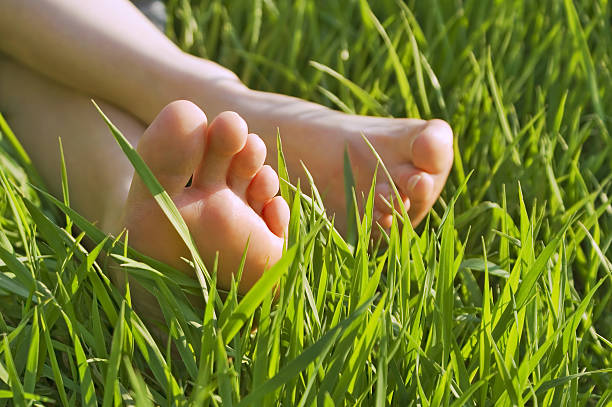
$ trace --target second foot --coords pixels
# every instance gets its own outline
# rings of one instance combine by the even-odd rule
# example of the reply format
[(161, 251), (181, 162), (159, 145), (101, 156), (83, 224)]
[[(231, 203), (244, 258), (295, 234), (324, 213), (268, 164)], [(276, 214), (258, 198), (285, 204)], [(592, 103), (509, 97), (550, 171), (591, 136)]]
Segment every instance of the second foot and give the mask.
[[(289, 209), (285, 201), (278, 195), (279, 183), (277, 175), (271, 167), (265, 166), (266, 146), (257, 135), (248, 133), (247, 124), (238, 114), (231, 112), (220, 113), (208, 126), (206, 116), (196, 105), (186, 101), (176, 101), (165, 107), (148, 128), (140, 140), (137, 150), (173, 200), (190, 230), (200, 254), (209, 268), (219, 252), (218, 286), (227, 290), (231, 283), (232, 274), (237, 272), (248, 241), (248, 248), (245, 267), (238, 291), (245, 293), (266, 270), (281, 258), (289, 217)], [(124, 225), (129, 232), (130, 244), (139, 251), (181, 269), (185, 269), (186, 265), (181, 257), (189, 258), (188, 250), (140, 178), (135, 174), (126, 203)], [(192, 176), (192, 184), (186, 186)]]
[[(418, 224), (427, 214), (440, 194), (451, 168), (453, 160), (453, 137), (451, 127), (442, 120), (394, 119), (362, 116), (353, 116), (321, 109), (318, 118), (308, 121), (293, 119), (280, 131), (295, 137), (302, 132), (309, 134), (311, 139), (316, 137), (321, 142), (314, 141), (301, 150), (300, 158), (312, 173), (330, 214), (336, 213), (336, 225), (344, 229), (346, 208), (344, 188), (343, 163), (344, 150), (348, 150), (355, 179), (358, 202), (368, 193), (377, 164), (377, 159), (362, 137), (365, 136), (381, 157), (392, 178), (388, 180), (380, 167), (377, 173), (377, 180), (374, 219), (385, 228), (390, 228), (392, 220), (392, 209), (388, 204), (393, 204), (394, 196), (391, 181), (396, 186), (405, 205), (413, 225)], [(297, 157), (292, 157), (294, 173), (300, 170), (295, 163)], [(296, 149), (292, 149), (293, 155), (297, 156)], [(395, 202), (395, 210), (399, 209)]]

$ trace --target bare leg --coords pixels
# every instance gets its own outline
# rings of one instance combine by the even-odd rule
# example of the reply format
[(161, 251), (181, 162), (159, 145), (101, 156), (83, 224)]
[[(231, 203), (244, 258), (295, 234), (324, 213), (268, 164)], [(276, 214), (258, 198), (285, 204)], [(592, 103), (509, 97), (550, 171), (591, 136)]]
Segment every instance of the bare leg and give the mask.
[[(248, 134), (247, 125), (235, 112), (223, 112), (209, 125), (203, 112), (191, 102), (179, 101), (165, 107), (147, 129), (135, 118), (108, 104), (101, 105), (133, 144), (137, 143), (139, 152), (173, 199), (188, 226), (204, 260), (209, 265), (219, 251), (219, 285), (228, 289), (232, 273), (237, 270), (247, 243), (249, 247), (240, 290), (246, 291), (266, 269), (280, 258), (289, 216), (287, 204), (277, 195), (279, 183), (276, 173), (268, 166), (263, 166), (267, 150), (263, 142), (256, 134)], [(5, 58), (0, 58), (0, 108), (7, 113), (8, 119), (54, 193), (60, 194), (60, 164), (57, 138), (61, 136), (66, 155), (73, 206), (91, 220), (99, 222), (104, 230), (115, 233), (125, 226), (130, 231), (130, 242), (136, 249), (188, 272), (180, 257), (189, 257), (186, 248), (147, 189), (137, 176), (132, 180), (132, 169), (89, 100), (81, 94), (51, 81)], [(189, 187), (184, 186), (193, 174), (193, 184)]]
[[(126, 0), (87, 1), (67, 0), (4, 0), (1, 6), (5, 12), (0, 12), (0, 49), (25, 64), (51, 78), (118, 106), (146, 123), (150, 123), (161, 108), (172, 100), (185, 99), (193, 101), (212, 117), (225, 110), (234, 110), (243, 116), (253, 130), (258, 132), (269, 149), (274, 149), (277, 127), (281, 132), (289, 166), (293, 174), (300, 174), (302, 160), (313, 174), (330, 212), (341, 214), (345, 209), (342, 175), (342, 155), (345, 148), (349, 150), (357, 180), (358, 193), (368, 188), (376, 162), (361, 138), (362, 133), (368, 137), (387, 165), (415, 224), (425, 216), (439, 195), (452, 165), (452, 131), (446, 122), (409, 119), (385, 119), (342, 114), (312, 103), (286, 96), (249, 90), (229, 71), (216, 64), (183, 53), (166, 38)], [(391, 222), (390, 209), (377, 200), (377, 218), (385, 227)], [(377, 192), (388, 197), (391, 187), (386, 180), (381, 180)]]
[[(62, 138), (66, 161), (72, 205), (91, 221), (97, 222), (107, 230), (120, 218), (129, 188), (133, 171), (131, 165), (117, 145), (87, 96), (49, 80), (0, 54), (0, 108), (51, 190), (57, 196), (61, 196), (60, 157), (58, 138)], [(138, 141), (145, 128), (140, 120), (112, 105), (99, 100), (103, 109), (133, 143)]]

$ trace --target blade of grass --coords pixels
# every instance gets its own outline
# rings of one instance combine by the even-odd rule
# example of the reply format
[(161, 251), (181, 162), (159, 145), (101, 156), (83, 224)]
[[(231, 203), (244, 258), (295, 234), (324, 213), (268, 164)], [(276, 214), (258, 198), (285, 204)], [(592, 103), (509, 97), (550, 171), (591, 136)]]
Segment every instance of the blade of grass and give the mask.
[(328, 331), (315, 343), (307, 348), (296, 358), (282, 367), (276, 375), (254, 390), (241, 400), (238, 406), (257, 405), (257, 401), (264, 397), (268, 393), (281, 386), (286, 382), (290, 380), (300, 372), (305, 369), (318, 357), (323, 358), (327, 354), (337, 338), (361, 315), (369, 308), (374, 299), (372, 298), (360, 306), (350, 316)]
[(154, 175), (143, 160), (125, 137), (111, 122), (94, 101), (92, 102), (102, 117), (117, 142), (130, 162), (157, 202), (164, 213), (188, 248), (195, 264), (195, 272), (202, 289), (202, 294), (205, 301), (208, 302), (208, 292), (207, 287), (210, 282), (210, 278), (203, 261), (200, 256), (189, 230), (176, 206), (168, 194), (157, 180)]
[(116, 397), (118, 384), (117, 379), (121, 362), (125, 337), (125, 302), (122, 302), (119, 314), (115, 326), (108, 363), (107, 373), (105, 379), (103, 399), (103, 407), (109, 407), (119, 401)]
[(12, 393), (14, 405), (18, 407), (26, 407), (25, 399), (24, 390), (22, 385), (19, 379), (10, 348), (7, 336), (5, 335), (3, 339), (4, 354), (5, 362), (9, 376), (9, 383), (10, 389)]

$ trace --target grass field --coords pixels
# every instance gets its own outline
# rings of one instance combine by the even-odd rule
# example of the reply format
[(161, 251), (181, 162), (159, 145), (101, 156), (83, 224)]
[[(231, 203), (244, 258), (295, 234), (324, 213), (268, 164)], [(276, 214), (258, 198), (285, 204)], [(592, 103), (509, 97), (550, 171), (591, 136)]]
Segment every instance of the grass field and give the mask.
[[(612, 406), (612, 188), (612, 125), (606, 109), (612, 104), (610, 58), (612, 49), (611, 8), (607, 0), (484, 1), (480, 0), (376, 0), (294, 0), (169, 0), (169, 36), (187, 51), (210, 58), (234, 70), (250, 87), (295, 95), (351, 113), (401, 117), (444, 118), (455, 131), (455, 164), (444, 193), (429, 217), (414, 231), (400, 212), (381, 247), (370, 248), (371, 200), (346, 239), (335, 233), (322, 213), (317, 195), (305, 196), (284, 183), (281, 191), (292, 209), (288, 252), (245, 297), (216, 292), (214, 269), (203, 272), (198, 283), (125, 247), (123, 239), (110, 239), (77, 214), (61, 202), (31, 187), (37, 178), (6, 123), (0, 121), (0, 185), (0, 405), (224, 405), (331, 406), (335, 405), (460, 406)], [(113, 287), (104, 273), (107, 261), (97, 255), (106, 247), (131, 275), (156, 295), (168, 323), (152, 328), (169, 333), (167, 341), (155, 337), (132, 308), (128, 287)], [(185, 297), (189, 292), (207, 297), (206, 310), (194, 309)], [(296, 174), (286, 174), (279, 154), (279, 174), (297, 184)], [(274, 301), (270, 292), (279, 280), (278, 300)]]

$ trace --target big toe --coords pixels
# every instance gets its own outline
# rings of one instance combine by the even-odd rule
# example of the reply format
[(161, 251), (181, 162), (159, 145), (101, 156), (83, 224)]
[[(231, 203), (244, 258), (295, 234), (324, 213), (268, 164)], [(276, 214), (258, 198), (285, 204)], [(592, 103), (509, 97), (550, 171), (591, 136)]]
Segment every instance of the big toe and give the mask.
[(424, 125), (409, 141), (409, 152), (411, 161), (414, 166), (421, 170), (431, 174), (447, 174), (450, 170), (453, 158), (453, 135), (452, 130), (446, 121), (437, 119), (426, 121)]
[[(143, 134), (138, 144), (137, 151), (167, 192), (172, 195), (182, 191), (190, 178), (200, 159), (204, 148), (207, 119), (205, 113), (191, 102), (181, 100), (170, 103), (162, 110)], [(135, 177), (132, 186), (132, 195), (149, 198), (150, 194), (139, 177)]]
[(410, 202), (408, 213), (414, 226), (420, 222), (431, 208), (440, 194), (452, 166), (453, 156), (453, 137), (451, 127), (442, 120), (435, 119), (425, 122), (412, 136), (407, 138), (408, 144), (407, 148), (408, 156), (406, 162), (391, 169), (393, 178), (402, 195), (408, 198)]

